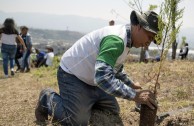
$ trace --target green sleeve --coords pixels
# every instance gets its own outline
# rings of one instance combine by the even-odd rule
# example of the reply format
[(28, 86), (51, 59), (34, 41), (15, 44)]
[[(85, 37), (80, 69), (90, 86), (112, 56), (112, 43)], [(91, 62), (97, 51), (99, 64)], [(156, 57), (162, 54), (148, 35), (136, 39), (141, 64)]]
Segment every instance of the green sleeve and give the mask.
[(114, 35), (111, 35), (104, 37), (101, 42), (100, 44), (99, 53), (97, 57), (97, 61), (98, 60), (102, 61), (112, 66), (113, 67), (114, 67), (116, 62), (118, 58), (122, 53), (124, 50), (124, 44), (123, 40), (119, 37)]

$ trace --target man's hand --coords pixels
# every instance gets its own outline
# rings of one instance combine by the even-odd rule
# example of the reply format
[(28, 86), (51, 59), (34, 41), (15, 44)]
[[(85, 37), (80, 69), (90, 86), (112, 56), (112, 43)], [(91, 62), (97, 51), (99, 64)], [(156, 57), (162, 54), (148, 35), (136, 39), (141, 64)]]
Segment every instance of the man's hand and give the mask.
[(140, 86), (139, 82), (137, 82), (130, 85), (130, 87), (134, 89), (142, 89), (141, 84)]
[(137, 91), (136, 94), (135, 98), (133, 100), (139, 104), (145, 104), (151, 108), (151, 109), (155, 109), (157, 106), (157, 104), (154, 98), (154, 95), (151, 91), (147, 90), (143, 90), (141, 91)]
[(26, 51), (27, 50), (26, 46), (23, 46), (23, 51)]

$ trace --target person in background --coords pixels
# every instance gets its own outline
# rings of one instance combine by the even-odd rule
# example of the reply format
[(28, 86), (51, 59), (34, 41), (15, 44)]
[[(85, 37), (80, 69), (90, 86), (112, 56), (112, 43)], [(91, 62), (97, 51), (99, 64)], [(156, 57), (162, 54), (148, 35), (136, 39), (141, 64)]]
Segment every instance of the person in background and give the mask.
[(28, 27), (24, 26), (22, 26), (20, 27), (21, 31), (21, 36), (27, 48), (27, 50), (25, 50), (23, 54), (23, 58), (22, 63), (21, 72), (25, 72), (23, 71), (28, 72), (30, 71), (29, 58), (31, 53), (32, 45), (32, 41), (31, 36), (28, 32)]
[(44, 58), (46, 59), (46, 61), (45, 65), (48, 66), (52, 66), (53, 64), (54, 55), (54, 51), (52, 47), (48, 46), (47, 48), (46, 46), (47, 52), (47, 53)]
[(10, 62), (11, 75), (14, 76), (14, 62), (17, 46), (16, 41), (16, 37), (23, 46), (25, 51), (26, 49), (26, 47), (23, 40), (22, 39), (17, 30), (15, 27), (15, 23), (13, 19), (12, 18), (9, 18), (5, 19), (5, 20), (3, 24), (4, 25), (3, 28), (0, 28), (1, 41), (2, 41), (1, 51), (3, 59), (3, 68), (6, 79), (8, 76), (8, 64), (9, 60)]
[(36, 56), (36, 60), (32, 62), (36, 63), (35, 64), (35, 68), (36, 66), (37, 68), (43, 65), (44, 64), (40, 64), (44, 59), (44, 58), (46, 54), (44, 51), (40, 51), (39, 49), (35, 48)]
[(181, 56), (181, 60), (186, 59), (187, 59), (187, 57), (189, 50), (188, 43), (185, 43), (184, 47), (180, 50), (179, 56)]
[(159, 55), (155, 57), (155, 61), (158, 62), (161, 60), (160, 57), (160, 55)]
[(47, 67), (50, 66), (52, 66), (53, 62), (54, 55), (54, 51), (52, 47), (48, 46), (46, 47), (47, 51), (46, 55), (45, 55), (43, 60), (40, 62), (39, 66), (43, 65)]
[(144, 62), (147, 63), (150, 61), (148, 60), (152, 61), (150, 59), (152, 58), (150, 57), (148, 47), (145, 47), (145, 55)]
[(123, 65), (129, 53), (130, 48), (134, 47), (136, 48), (149, 46), (154, 39), (156, 34), (158, 33), (158, 16), (155, 12), (151, 11), (146, 12), (141, 15), (132, 10), (130, 18), (131, 20), (131, 25), (120, 25), (108, 26), (89, 33), (81, 38), (70, 48), (64, 53), (61, 59), (57, 74), (60, 95), (58, 94), (50, 88), (41, 91), (39, 97), (35, 111), (37, 122), (46, 122), (51, 114), (54, 120), (65, 126), (87, 126), (93, 109), (97, 109), (103, 111), (108, 111), (118, 115), (119, 113), (119, 105), (115, 97), (119, 97), (125, 99), (134, 101), (140, 104), (145, 104), (152, 109), (156, 109), (157, 104), (153, 98), (153, 93), (148, 90), (142, 90), (138, 91), (135, 89), (141, 89), (140, 84), (131, 80), (123, 70)]
[(23, 55), (23, 47), (21, 43), (20, 43), (18, 39), (16, 39), (17, 45), (16, 53), (15, 58), (15, 62), (17, 66), (16, 72), (20, 70), (21, 69), (21, 65), (19, 61), (20, 57), (21, 59)]
[(109, 21), (109, 26), (114, 26), (115, 25), (115, 21), (114, 20), (110, 20), (112, 21)]

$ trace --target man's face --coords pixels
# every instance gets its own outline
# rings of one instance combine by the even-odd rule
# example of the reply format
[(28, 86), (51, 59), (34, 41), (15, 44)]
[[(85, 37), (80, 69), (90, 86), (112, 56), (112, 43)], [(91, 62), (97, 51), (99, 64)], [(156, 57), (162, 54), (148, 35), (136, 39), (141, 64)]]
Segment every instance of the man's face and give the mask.
[(133, 30), (132, 37), (133, 46), (137, 48), (141, 47), (145, 47), (149, 46), (152, 41), (154, 40), (155, 34), (151, 32), (147, 31), (142, 27), (139, 25), (136, 26), (135, 25)]
[(24, 35), (26, 35), (28, 30), (26, 29), (22, 29), (21, 33)]

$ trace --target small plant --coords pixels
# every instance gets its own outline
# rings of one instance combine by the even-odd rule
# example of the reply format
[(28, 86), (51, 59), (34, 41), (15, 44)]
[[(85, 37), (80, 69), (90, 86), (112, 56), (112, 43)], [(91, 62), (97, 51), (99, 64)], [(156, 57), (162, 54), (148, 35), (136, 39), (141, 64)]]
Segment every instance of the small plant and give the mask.
[[(165, 0), (161, 5), (160, 9), (160, 13), (158, 17), (158, 23), (159, 31), (156, 37), (156, 43), (158, 44), (162, 43), (162, 48), (160, 58), (159, 66), (152, 72), (156, 74), (153, 74), (152, 77), (150, 75), (150, 80), (156, 79), (155, 82), (153, 91), (155, 95), (155, 98), (157, 98), (157, 91), (160, 87), (159, 79), (161, 75), (163, 65), (165, 60), (168, 53), (168, 51), (172, 44), (173, 43), (175, 42), (177, 34), (179, 31), (181, 24), (181, 23), (176, 27), (175, 28), (175, 23), (182, 17), (183, 11), (185, 9), (177, 10), (177, 4), (181, 1), (179, 0)], [(141, 106), (140, 119), (140, 126), (148, 125), (153, 126), (154, 126), (157, 110), (158, 109), (152, 110), (147, 106), (142, 104)]]
[[(178, 27), (171, 27), (175, 25), (173, 24), (179, 21), (178, 20), (182, 18), (184, 9), (177, 10), (177, 4), (181, 1), (179, 0), (164, 0), (166, 1), (162, 3), (160, 8), (159, 21), (158, 25), (159, 27), (159, 32), (156, 37), (156, 42), (159, 43), (157, 44), (162, 43), (162, 48), (160, 58), (160, 63), (158, 69), (156, 73), (157, 75), (156, 82), (155, 86), (154, 93), (157, 94), (157, 87), (160, 87), (159, 80), (160, 75), (162, 67), (163, 67), (164, 61), (165, 60), (168, 53), (168, 51), (172, 44), (175, 40), (181, 26), (182, 22), (181, 23), (176, 26)], [(176, 4), (176, 5), (173, 4), (177, 3)], [(175, 8), (175, 12), (174, 10)]]

